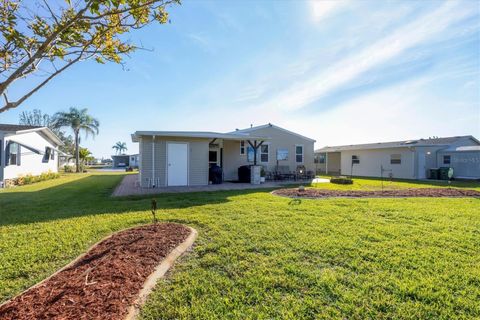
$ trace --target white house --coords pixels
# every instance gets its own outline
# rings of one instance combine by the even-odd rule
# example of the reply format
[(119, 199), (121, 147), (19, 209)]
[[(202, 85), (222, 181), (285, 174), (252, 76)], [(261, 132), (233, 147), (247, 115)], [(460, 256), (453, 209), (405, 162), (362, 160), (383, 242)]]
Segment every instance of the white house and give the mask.
[(28, 126), (22, 125), (0, 124), (0, 185), (4, 186), (14, 179), (26, 174), (39, 175), (44, 172), (58, 172), (58, 156), (59, 152), (58, 147), (64, 144), (50, 129), (44, 127)]
[(279, 127), (272, 124), (268, 124), (226, 133), (189, 131), (138, 131), (132, 134), (132, 140), (139, 143), (139, 163), (140, 183), (142, 187), (165, 186), (209, 185), (209, 168), (215, 166), (222, 169), (222, 179), (226, 181), (240, 181), (239, 168), (244, 166), (257, 165), (262, 166), (266, 172), (280, 171), (292, 173), (300, 169), (314, 173), (314, 140), (294, 132)]
[(454, 178), (480, 179), (480, 141), (470, 135), (451, 137), (422, 139), (391, 142), (336, 146), (328, 146), (315, 151), (317, 165), (317, 169), (328, 174), (336, 174), (375, 177), (386, 177), (391, 176), (395, 178), (412, 179), (424, 179), (429, 177), (429, 169), (441, 167), (453, 167)]

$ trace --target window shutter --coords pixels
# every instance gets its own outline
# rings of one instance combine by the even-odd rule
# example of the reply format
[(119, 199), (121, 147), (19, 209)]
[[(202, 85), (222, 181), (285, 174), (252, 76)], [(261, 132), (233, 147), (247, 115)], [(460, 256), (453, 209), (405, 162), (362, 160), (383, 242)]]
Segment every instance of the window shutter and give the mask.
[(21, 165), (21, 148), (20, 144), (17, 144), (17, 150), (16, 165), (19, 166)]
[(5, 151), (5, 167), (9, 165), (10, 151), (9, 152), (10, 146), (10, 142), (8, 142), (7, 144), (6, 142)]

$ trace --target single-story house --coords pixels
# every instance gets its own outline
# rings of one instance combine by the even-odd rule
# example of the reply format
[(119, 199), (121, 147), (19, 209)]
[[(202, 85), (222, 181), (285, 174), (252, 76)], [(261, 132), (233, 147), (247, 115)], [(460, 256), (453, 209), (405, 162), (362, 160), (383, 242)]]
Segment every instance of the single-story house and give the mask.
[(322, 173), (374, 177), (389, 177), (408, 179), (423, 179), (428, 178), (430, 169), (442, 167), (453, 167), (454, 178), (475, 179), (480, 179), (480, 142), (472, 135), (451, 137), (410, 140), (390, 142), (337, 146), (328, 146), (315, 151), (317, 170)]
[(132, 167), (138, 167), (139, 163), (139, 154), (134, 154), (130, 155), (124, 154), (120, 154), (122, 155), (115, 155), (111, 156), (113, 161), (111, 165), (115, 168)]
[(57, 149), (64, 143), (47, 127), (43, 127), (22, 125), (0, 124), (0, 186), (8, 186), (14, 179), (28, 174), (35, 175), (39, 175), (44, 172), (58, 172), (58, 155), (62, 152)]
[(196, 185), (209, 185), (209, 167), (215, 164), (222, 169), (224, 181), (239, 181), (238, 172), (239, 167), (246, 165), (260, 165), (267, 171), (274, 171), (280, 167), (284, 170), (295, 172), (299, 166), (313, 172), (315, 168), (314, 161), (314, 140), (271, 124), (268, 124), (225, 133), (190, 131), (138, 131), (132, 134), (132, 142), (139, 142), (139, 163), (140, 183), (141, 187)]

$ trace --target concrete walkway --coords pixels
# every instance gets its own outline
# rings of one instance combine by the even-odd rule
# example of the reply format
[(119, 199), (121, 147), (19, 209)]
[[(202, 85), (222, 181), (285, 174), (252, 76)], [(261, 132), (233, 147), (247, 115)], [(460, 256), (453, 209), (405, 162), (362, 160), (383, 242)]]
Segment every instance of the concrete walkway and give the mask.
[(293, 181), (271, 181), (258, 185), (254, 185), (247, 183), (238, 183), (226, 182), (216, 185), (194, 186), (165, 187), (151, 188), (141, 188), (136, 182), (138, 179), (138, 174), (132, 174), (124, 177), (121, 183), (117, 186), (112, 195), (113, 197), (136, 195), (143, 195), (167, 193), (203, 192), (208, 191), (235, 190), (270, 188), (275, 188), (291, 184), (303, 184), (310, 185), (313, 180)]

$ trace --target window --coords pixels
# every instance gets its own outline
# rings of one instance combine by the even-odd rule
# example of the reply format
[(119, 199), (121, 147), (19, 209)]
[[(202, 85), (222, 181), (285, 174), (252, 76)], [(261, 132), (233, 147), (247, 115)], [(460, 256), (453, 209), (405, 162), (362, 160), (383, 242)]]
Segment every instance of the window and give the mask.
[(326, 155), (325, 153), (321, 153), (317, 155), (314, 160), (315, 160), (315, 163), (324, 164), (326, 160)]
[(299, 163), (303, 163), (303, 156), (304, 158), (303, 151), (303, 146), (299, 145), (298, 144), (295, 148), (296, 162)]
[(46, 147), (45, 150), (44, 156), (43, 158), (43, 162), (48, 162), (50, 158), (51, 154), (51, 149), (50, 147)]
[(52, 148), (50, 159), (53, 160), (55, 159), (55, 152)]
[(277, 149), (277, 160), (281, 161), (288, 160), (288, 149)]
[(254, 162), (254, 149), (250, 146), (248, 146), (247, 149), (247, 161), (250, 162)]
[(401, 154), (391, 154), (391, 156), (390, 163), (393, 164), (401, 164)]
[(17, 143), (11, 142), (8, 145), (8, 155), (6, 161), (7, 159), (7, 165), (20, 165), (20, 147)]
[(217, 151), (209, 151), (209, 163), (212, 164), (216, 164), (217, 162)]
[(243, 155), (245, 154), (245, 142), (246, 141), (242, 140), (240, 142), (240, 154)]
[(444, 155), (443, 158), (443, 164), (451, 164), (451, 156), (449, 155)]
[(352, 164), (360, 164), (360, 161), (358, 156), (356, 155), (352, 155)]
[(269, 145), (263, 145), (263, 143), (260, 147), (260, 161), (265, 163), (268, 162), (269, 162)]

